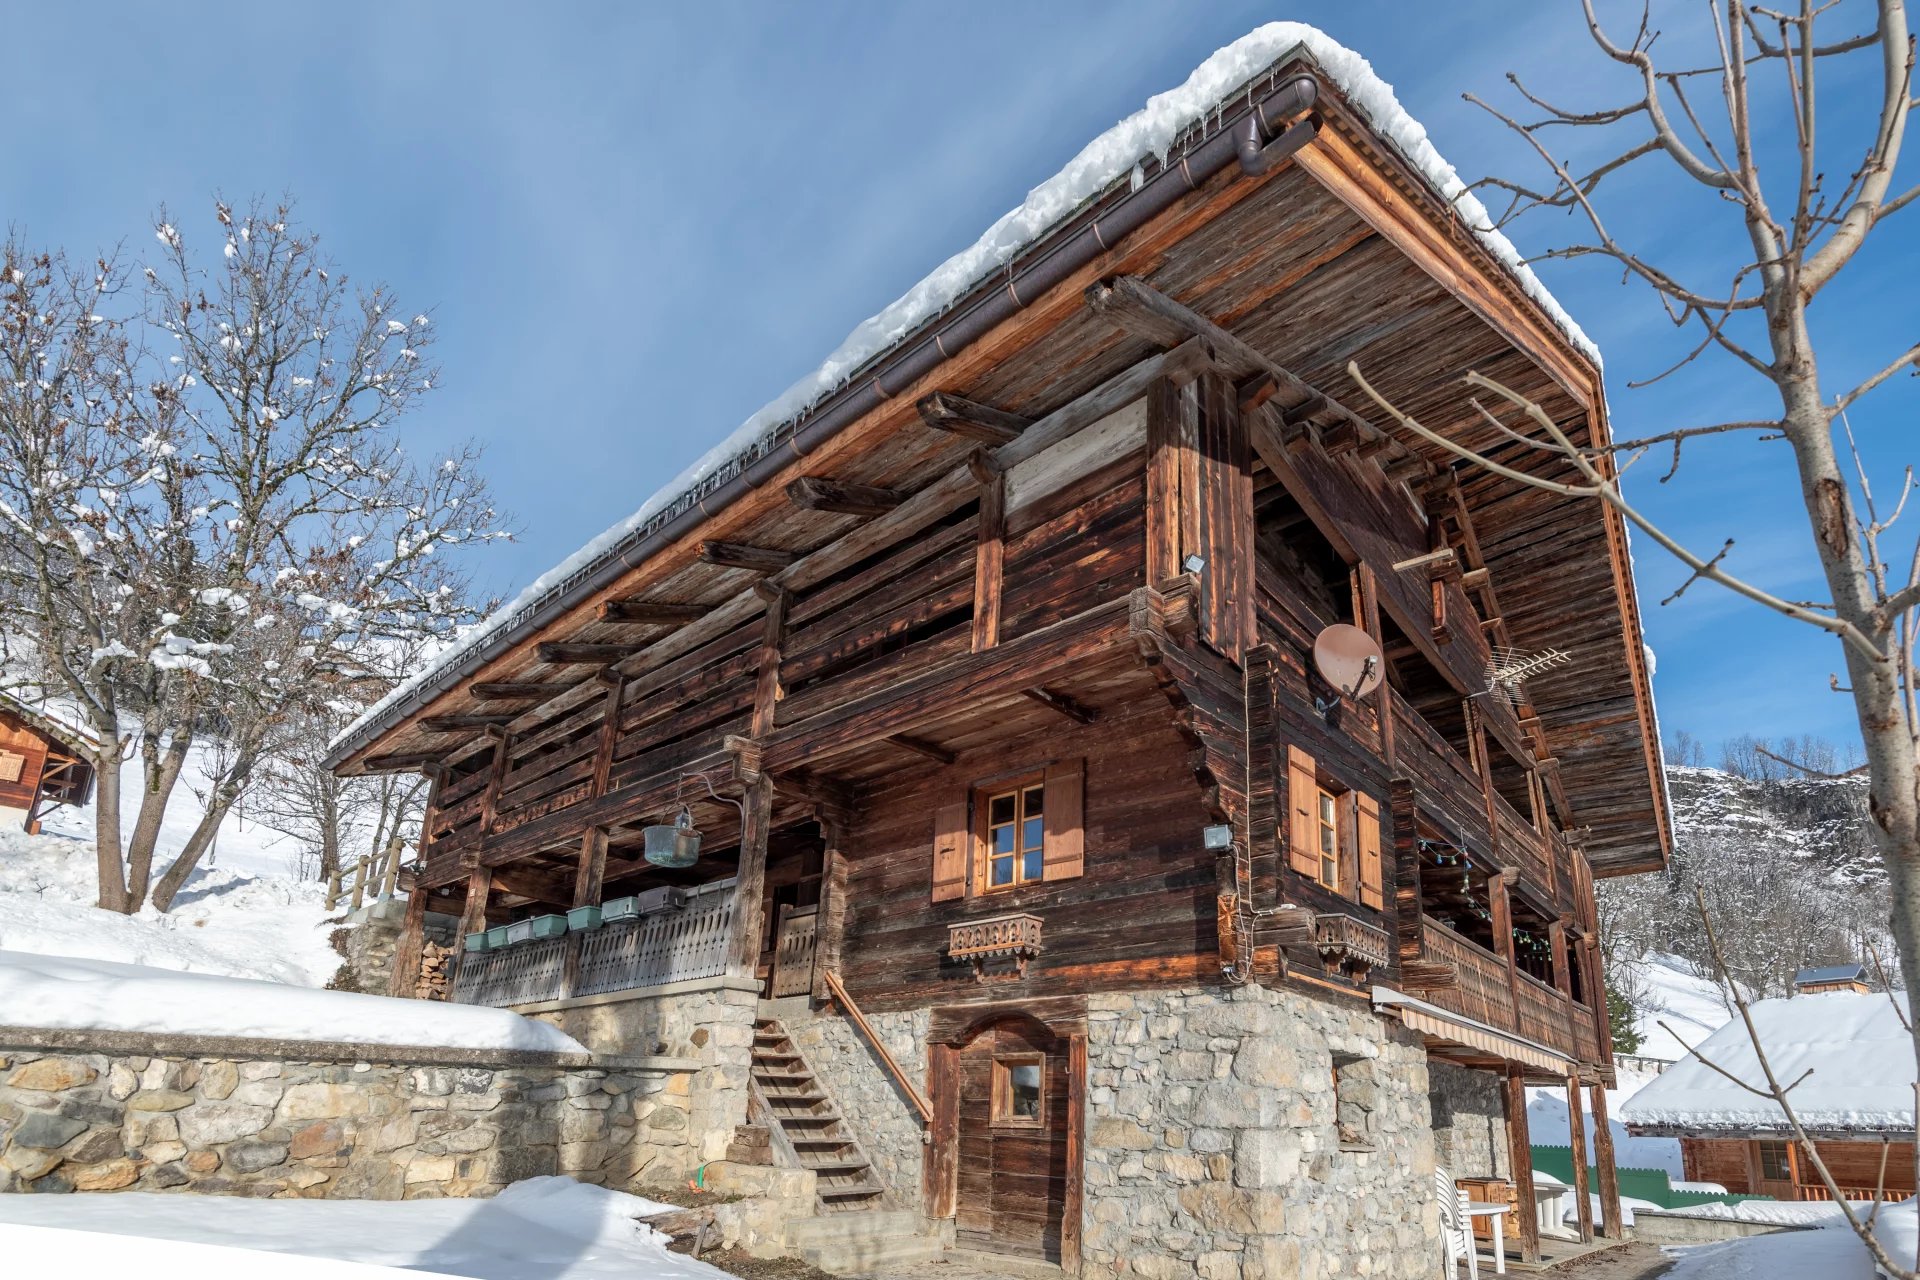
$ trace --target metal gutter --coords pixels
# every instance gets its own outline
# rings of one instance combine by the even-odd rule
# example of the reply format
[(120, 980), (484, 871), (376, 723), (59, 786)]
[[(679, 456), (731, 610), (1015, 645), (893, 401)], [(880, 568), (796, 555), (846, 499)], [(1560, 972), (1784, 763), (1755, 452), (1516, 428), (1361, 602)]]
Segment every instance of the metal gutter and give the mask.
[(909, 387), (1237, 160), (1244, 175), (1264, 174), (1312, 139), (1316, 126), (1304, 118), (1318, 99), (1318, 81), (1304, 72), (1291, 75), (1228, 126), (1227, 122), (1154, 177), (1050, 249), (1010, 262), (996, 285), (990, 279), (975, 287), (975, 300), (949, 312), (911, 345), (882, 355), (827, 398), (783, 438), (778, 427), (744, 456), (752, 459), (722, 479), (718, 473), (690, 489), (650, 523), (630, 533), (595, 562), (562, 581), (375, 718), (357, 727), (330, 750), (322, 767), (335, 770), (379, 736), (518, 643), (524, 633), (542, 627), (752, 491), (772, 481), (791, 462), (805, 457), (856, 421)]

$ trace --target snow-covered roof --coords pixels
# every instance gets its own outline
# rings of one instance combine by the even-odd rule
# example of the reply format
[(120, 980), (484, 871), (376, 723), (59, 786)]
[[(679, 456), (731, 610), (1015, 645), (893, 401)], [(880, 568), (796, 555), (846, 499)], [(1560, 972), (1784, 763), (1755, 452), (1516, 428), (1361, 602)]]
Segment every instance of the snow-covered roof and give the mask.
[[(1799, 1080), (1788, 1096), (1803, 1126), (1816, 1133), (1912, 1131), (1915, 1119), (1916, 1062), (1912, 1039), (1901, 1019), (1909, 1004), (1904, 994), (1834, 992), (1755, 1002), (1751, 1007), (1755, 1028), (1777, 1079), (1784, 1084)], [(1623, 1105), (1618, 1118), (1635, 1130), (1672, 1131), (1782, 1132), (1787, 1128), (1783, 1110), (1771, 1098), (1753, 1094), (1691, 1056), (1672, 1066)], [(1695, 1047), (1699, 1054), (1742, 1081), (1765, 1087), (1757, 1054), (1744, 1024), (1736, 1017)]]
[(1211, 54), (1180, 86), (1149, 98), (1145, 106), (1088, 143), (1063, 169), (1031, 190), (1022, 204), (996, 221), (974, 244), (950, 258), (880, 312), (859, 324), (819, 367), (740, 424), (732, 433), (625, 517), (527, 586), (513, 600), (465, 632), (341, 733), (331, 745), (328, 764), (338, 764), (385, 728), (491, 658), (555, 598), (590, 591), (594, 571), (627, 546), (634, 537), (679, 515), (685, 497), (765, 452), (770, 442), (880, 357), (970, 294), (977, 285), (1104, 193), (1127, 180), (1147, 157), (1163, 158), (1183, 132), (1228, 105), (1252, 79), (1300, 52), (1308, 56), (1373, 131), (1460, 214), (1460, 220), (1503, 265), (1572, 343), (1598, 366), (1599, 350), (1537, 277), (1476, 197), (1364, 58), (1309, 24), (1273, 21)]
[(55, 704), (47, 702), (30, 702), (9, 691), (0, 689), (0, 710), (16, 715), (48, 735), (62, 741), (67, 745), (98, 748), (98, 736), (74, 715)]
[(1801, 969), (1794, 974), (1793, 981), (1794, 986), (1835, 982), (1866, 981), (1867, 971), (1864, 965), (1854, 963), (1816, 968)]

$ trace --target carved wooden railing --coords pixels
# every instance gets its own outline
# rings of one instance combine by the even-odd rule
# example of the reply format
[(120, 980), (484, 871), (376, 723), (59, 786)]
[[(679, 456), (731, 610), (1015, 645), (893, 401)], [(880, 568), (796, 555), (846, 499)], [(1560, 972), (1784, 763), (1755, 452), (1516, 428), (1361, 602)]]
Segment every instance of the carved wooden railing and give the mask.
[(847, 991), (836, 973), (827, 969), (823, 974), (825, 984), (833, 1000), (837, 1002), (865, 1039), (919, 1117), (923, 1127), (930, 1126), (933, 1119), (933, 1110), (929, 1102), (911, 1082)]
[(1426, 997), (1432, 1004), (1500, 1029), (1515, 1029), (1517, 1022), (1504, 961), (1434, 919), (1422, 917), (1423, 958), (1429, 963), (1449, 966), (1456, 974), (1455, 985), (1426, 992)]
[[(591, 931), (463, 955), (454, 978), (452, 999), (461, 1003), (501, 1007), (650, 987), (719, 976), (725, 971), (734, 907), (733, 878), (689, 890), (682, 908), (609, 924)], [(579, 952), (578, 979), (571, 987), (567, 984), (567, 952), (575, 947)]]
[(1339, 913), (1321, 913), (1314, 919), (1315, 946), (1324, 960), (1331, 964), (1344, 965), (1362, 975), (1374, 968), (1387, 968), (1391, 953), (1391, 939), (1384, 929), (1355, 917)]

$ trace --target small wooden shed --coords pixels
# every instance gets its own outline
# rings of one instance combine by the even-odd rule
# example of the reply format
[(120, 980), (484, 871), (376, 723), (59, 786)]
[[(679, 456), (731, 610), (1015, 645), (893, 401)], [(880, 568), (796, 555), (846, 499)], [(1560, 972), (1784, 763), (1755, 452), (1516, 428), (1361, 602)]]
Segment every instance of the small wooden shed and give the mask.
[(83, 728), (65, 723), (9, 695), (0, 692), (0, 824), (18, 824), (30, 834), (38, 834), (41, 816), (49, 809), (62, 804), (83, 805), (92, 798), (96, 771), (91, 761), (95, 738)]

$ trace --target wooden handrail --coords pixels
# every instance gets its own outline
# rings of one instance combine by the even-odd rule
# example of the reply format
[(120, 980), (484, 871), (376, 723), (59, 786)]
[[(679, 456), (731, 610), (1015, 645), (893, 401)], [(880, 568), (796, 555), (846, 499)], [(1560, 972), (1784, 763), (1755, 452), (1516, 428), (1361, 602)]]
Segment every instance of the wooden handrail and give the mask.
[(830, 970), (823, 970), (824, 980), (829, 991), (867, 1040), (919, 1116), (923, 1127), (931, 1125), (933, 1118), (932, 1106), (913, 1085), (873, 1029), (860, 1009), (847, 992), (836, 973)]

